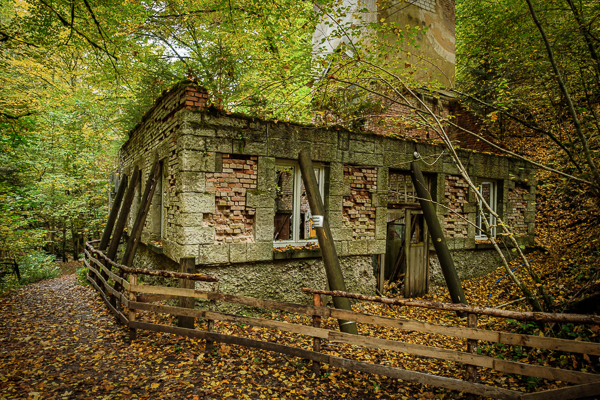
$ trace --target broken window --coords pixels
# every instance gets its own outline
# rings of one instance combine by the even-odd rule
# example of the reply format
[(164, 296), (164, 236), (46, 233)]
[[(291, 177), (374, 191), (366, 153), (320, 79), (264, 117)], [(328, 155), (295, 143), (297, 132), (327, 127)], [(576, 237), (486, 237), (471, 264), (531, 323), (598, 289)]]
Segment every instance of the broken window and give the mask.
[[(496, 218), (488, 212), (488, 210), (483, 208), (483, 203), (480, 199), (476, 221), (477, 230), (476, 235), (477, 240), (488, 240), (488, 235), (483, 217), (487, 220), (491, 228), (491, 236), (496, 238)], [(488, 181), (479, 183), (478, 190), (485, 201), (490, 207), (495, 213), (497, 209), (497, 189), (496, 182)]]
[[(276, 200), (275, 198), (274, 236), (274, 241), (276, 246), (284, 246), (297, 244), (302, 245), (310, 241), (317, 241), (316, 232), (312, 225), (311, 217), (312, 217), (304, 185), (298, 164), (293, 162), (287, 163), (282, 162), (276, 166), (275, 180)], [(314, 169), (321, 196), (324, 194), (324, 169), (320, 166)]]

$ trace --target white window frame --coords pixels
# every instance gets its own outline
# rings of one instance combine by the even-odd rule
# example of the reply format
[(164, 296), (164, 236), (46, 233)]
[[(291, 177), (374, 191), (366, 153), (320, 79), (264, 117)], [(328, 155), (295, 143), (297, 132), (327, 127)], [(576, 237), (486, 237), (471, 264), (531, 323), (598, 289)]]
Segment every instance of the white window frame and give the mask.
[[(483, 194), (483, 189), (484, 185), (489, 185), (490, 189), (490, 208), (495, 212), (497, 212), (497, 182), (493, 181), (483, 181), (478, 183), (478, 190), (480, 194)], [(483, 216), (480, 212), (483, 208), (482, 201), (478, 200), (479, 206), (478, 211), (476, 217), (476, 231), (475, 240), (488, 240), (489, 238), (485, 231), (485, 227), (481, 219)], [(491, 233), (493, 238), (497, 237), (496, 236), (496, 219), (493, 215), (489, 215), (488, 221), (491, 227)]]
[[(292, 225), (292, 235), (293, 239), (281, 240), (273, 240), (273, 247), (299, 246), (303, 246), (309, 243), (317, 243), (318, 239), (300, 239), (300, 217), (301, 197), (302, 179), (299, 164), (297, 161), (287, 160), (277, 160), (274, 167), (293, 167), (294, 173), (293, 202)], [(325, 170), (323, 165), (318, 163), (313, 163), (313, 167), (318, 170), (318, 182), (319, 190), (322, 199), (324, 199), (325, 177)]]

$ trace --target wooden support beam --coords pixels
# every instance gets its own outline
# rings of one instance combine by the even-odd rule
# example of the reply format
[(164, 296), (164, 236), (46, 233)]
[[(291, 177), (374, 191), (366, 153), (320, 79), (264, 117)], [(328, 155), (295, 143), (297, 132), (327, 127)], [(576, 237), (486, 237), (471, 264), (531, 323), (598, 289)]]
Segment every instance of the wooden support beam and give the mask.
[[(181, 258), (180, 263), (180, 272), (193, 274), (195, 271), (195, 258)], [(177, 322), (177, 326), (190, 329), (194, 329), (195, 318), (190, 316), (178, 316)], [(184, 308), (193, 309), (195, 302), (195, 298), (191, 297), (179, 297), (179, 307)], [(192, 281), (184, 279), (179, 279), (179, 287), (186, 289), (194, 289), (196, 284)]]
[[(321, 352), (321, 338), (317, 337), (313, 337), (313, 351), (318, 353)], [(317, 361), (313, 361), (312, 367), (312, 371), (318, 378), (321, 373), (321, 364)], [(313, 296), (313, 305), (316, 307), (322, 307), (322, 302), (321, 295), (315, 294)], [(320, 328), (321, 324), (321, 318), (315, 315), (313, 318), (313, 327)]]
[[(319, 215), (324, 217), (323, 227), (317, 227), (315, 228), (329, 285), (332, 290), (345, 291), (345, 283), (334, 244), (328, 220), (315, 176), (313, 164), (308, 151), (304, 150), (299, 153), (299, 164), (302, 178), (306, 191), (306, 196), (309, 203), (312, 215)], [(354, 334), (358, 334), (356, 324), (354, 321), (339, 320), (340, 331)], [(333, 297), (334, 306), (339, 309), (351, 310), (350, 302), (347, 298), (337, 297)]]
[[(450, 252), (442, 228), (435, 211), (430, 194), (420, 168), (417, 162), (411, 162), (411, 174), (414, 186), (418, 196), (419, 200), (440, 264), (446, 282), (453, 302), (456, 303), (468, 304)], [(458, 314), (462, 316), (466, 316), (463, 312)]]
[(130, 210), (132, 205), (140, 173), (139, 169), (136, 165), (131, 175), (129, 180), (127, 189), (119, 214), (108, 249), (107, 254), (108, 259), (114, 261), (117, 253), (119, 244), (128, 219)]
[[(467, 365), (467, 380), (470, 382), (476, 382), (477, 378), (477, 367), (473, 365)], [(478, 340), (468, 339), (467, 342), (467, 353), (477, 354), (477, 348)], [(467, 319), (468, 327), (476, 329), (477, 327), (477, 314), (468, 314)]]
[[(206, 339), (205, 352), (207, 354), (212, 353), (215, 349), (213, 342), (209, 339)], [(215, 320), (211, 318), (207, 318), (207, 331), (210, 332), (214, 331)], [(210, 312), (215, 312), (216, 306), (216, 300), (209, 300), (208, 308)], [(219, 291), (219, 282), (215, 282), (212, 287), (212, 291), (216, 293)]]
[[(129, 326), (131, 322), (136, 320), (136, 313), (133, 308), (129, 307), (128, 315), (129, 319)], [(137, 337), (137, 329), (130, 327), (130, 334), (129, 336), (130, 340), (135, 340)], [(129, 285), (137, 285), (137, 275), (133, 274), (130, 274), (129, 279)], [(129, 303), (133, 303), (137, 301), (137, 297), (135, 293), (130, 291), (129, 294)]]
[(139, 209), (128, 240), (122, 263), (129, 268), (132, 265), (135, 252), (139, 243), (140, 239), (147, 216), (162, 168), (162, 164), (159, 160), (155, 160), (147, 181), (144, 193), (141, 199), (140, 209)]
[(111, 235), (116, 221), (127, 186), (127, 182), (128, 180), (127, 176), (123, 176), (119, 184), (117, 192), (109, 214), (108, 220), (106, 225), (98, 248), (100, 251), (104, 251), (108, 246)]

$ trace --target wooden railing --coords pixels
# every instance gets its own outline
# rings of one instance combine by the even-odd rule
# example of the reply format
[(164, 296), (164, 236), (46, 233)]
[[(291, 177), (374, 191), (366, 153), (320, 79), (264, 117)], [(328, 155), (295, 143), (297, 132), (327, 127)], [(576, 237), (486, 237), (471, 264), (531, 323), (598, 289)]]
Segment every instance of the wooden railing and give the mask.
[[(302, 289), (313, 296), (313, 306), (282, 302), (220, 293), (218, 289), (200, 290), (136, 284), (138, 275), (150, 275), (189, 280), (219, 283), (216, 278), (204, 275), (129, 268), (111, 261), (88, 243), (85, 262), (89, 270), (88, 280), (98, 291), (107, 305), (120, 321), (131, 329), (134, 336), (137, 329), (175, 334), (206, 340), (206, 351), (211, 351), (213, 342), (233, 344), (296, 356), (313, 361), (313, 371), (319, 373), (322, 362), (336, 367), (371, 373), (478, 395), (502, 399), (566, 399), (600, 395), (600, 375), (505, 360), (477, 354), (479, 341), (531, 347), (600, 356), (600, 344), (595, 343), (502, 332), (477, 328), (477, 315), (491, 315), (520, 320), (589, 323), (600, 321), (597, 316), (533, 313), (521, 313), (478, 307), (403, 299), (392, 299), (366, 296), (349, 293)], [(324, 354), (321, 350), (322, 340), (394, 351), (461, 363), (467, 367), (467, 381), (423, 372), (407, 370)], [(440, 310), (468, 312), (469, 327), (449, 326), (328, 308), (321, 305), (321, 295), (331, 295), (400, 305), (433, 308)], [(321, 318), (334, 318), (365, 324), (466, 339), (467, 351), (460, 351), (375, 337), (354, 335), (321, 327)], [(571, 383), (576, 385), (550, 390), (526, 394), (518, 391), (476, 383), (477, 368), (489, 368), (503, 373), (523, 375)], [(213, 330), (213, 321), (224, 321), (304, 335), (312, 339), (312, 350), (270, 342), (218, 333)], [(301, 314), (312, 318), (312, 325), (306, 325), (213, 311), (216, 302)], [(191, 319), (200, 318), (208, 321), (205, 330), (185, 328), (140, 321), (136, 318), (136, 311), (146, 311)], [(209, 300), (209, 311), (150, 303), (158, 299), (188, 298)], [(498, 310), (508, 314), (498, 315)], [(127, 310), (121, 311), (119, 305)]]

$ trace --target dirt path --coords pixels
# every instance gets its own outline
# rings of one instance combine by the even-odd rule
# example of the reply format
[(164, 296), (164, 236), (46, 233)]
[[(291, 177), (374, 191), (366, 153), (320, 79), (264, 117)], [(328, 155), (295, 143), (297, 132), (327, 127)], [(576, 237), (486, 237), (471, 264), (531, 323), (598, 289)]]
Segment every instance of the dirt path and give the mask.
[(180, 399), (263, 398), (292, 399), (325, 397), (351, 399), (394, 398), (398, 399), (448, 397), (448, 392), (429, 391), (418, 385), (406, 385), (392, 379), (334, 369), (326, 370), (323, 377), (315, 377), (301, 360), (261, 351), (221, 345), (215, 356), (203, 357), (204, 342), (163, 334), (139, 332), (137, 340), (130, 344), (127, 330), (118, 324), (91, 288), (78, 285), (73, 274), (27, 286), (0, 299), (0, 398), (37, 399), (56, 399), (169, 398)]

